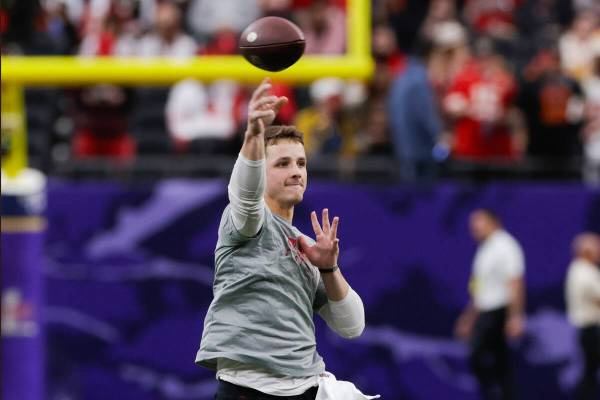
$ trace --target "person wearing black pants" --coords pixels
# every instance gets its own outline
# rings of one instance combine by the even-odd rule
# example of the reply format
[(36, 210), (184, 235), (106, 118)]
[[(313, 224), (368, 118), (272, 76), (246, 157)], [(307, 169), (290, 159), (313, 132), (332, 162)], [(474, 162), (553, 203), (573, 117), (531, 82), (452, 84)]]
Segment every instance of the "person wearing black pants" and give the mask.
[(512, 380), (510, 375), (509, 354), (509, 349), (504, 333), (507, 311), (506, 306), (498, 309), (479, 313), (470, 342), (470, 349), (469, 364), (479, 383), (485, 399), (504, 398), (508, 399), (513, 398)]
[(592, 325), (584, 327), (579, 330), (579, 341), (584, 357), (584, 370), (576, 388), (575, 399), (580, 400), (591, 399), (597, 389), (597, 374), (600, 367), (600, 325)]
[(597, 374), (600, 368), (600, 268), (600, 235), (589, 233), (584, 233), (577, 236), (573, 243), (574, 259), (570, 264), (566, 282), (566, 299), (568, 315), (572, 324), (578, 328), (579, 342), (583, 357), (584, 365), (583, 371), (575, 388), (574, 395), (574, 400), (598, 399), (598, 390)]
[(318, 391), (318, 387), (314, 387), (299, 395), (293, 396), (286, 396), (284, 397), (271, 395), (246, 387), (236, 385), (225, 381), (219, 380), (218, 388), (215, 399), (224, 400), (314, 400)]
[(508, 400), (516, 398), (512, 380), (508, 340), (520, 337), (524, 331), (524, 255), (516, 239), (503, 229), (499, 218), (489, 210), (481, 209), (473, 212), (470, 218), (470, 227), (473, 236), (479, 244), (473, 263), (471, 290), (472, 300), (458, 319), (455, 330), (456, 336), (469, 342), (469, 365), (478, 382), (482, 398), (486, 400)]

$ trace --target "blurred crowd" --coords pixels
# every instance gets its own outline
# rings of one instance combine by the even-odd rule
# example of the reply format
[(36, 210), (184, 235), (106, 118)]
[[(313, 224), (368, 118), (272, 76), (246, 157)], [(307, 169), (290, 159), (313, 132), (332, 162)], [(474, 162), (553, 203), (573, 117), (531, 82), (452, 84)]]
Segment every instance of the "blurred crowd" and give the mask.
[[(305, 135), (307, 153), (313, 157), (332, 154), (351, 159), (373, 156), (395, 158), (406, 181), (430, 181), (438, 176), (440, 166), (447, 162), (511, 165), (532, 162), (557, 174), (576, 163), (589, 183), (600, 184), (600, 1), (590, 0), (372, 0), (372, 54), (377, 68), (370, 82), (345, 81), (327, 76), (306, 87), (275, 82), (274, 93), (291, 99), (279, 115), (280, 124), (295, 124)], [(249, 23), (262, 16), (275, 15), (294, 20), (306, 35), (306, 54), (344, 54), (346, 43), (346, 0), (17, 0), (3, 2), (0, 14), (3, 54), (64, 54), (85, 57), (158, 57), (182, 58), (236, 53), (239, 34)], [(30, 135), (39, 135), (47, 153), (58, 159), (100, 157), (127, 159), (146, 154), (236, 154), (245, 125), (248, 96), (252, 88), (229, 80), (207, 83), (187, 79), (168, 88), (128, 88), (107, 84), (57, 91), (51, 101), (35, 91), (27, 97)]]

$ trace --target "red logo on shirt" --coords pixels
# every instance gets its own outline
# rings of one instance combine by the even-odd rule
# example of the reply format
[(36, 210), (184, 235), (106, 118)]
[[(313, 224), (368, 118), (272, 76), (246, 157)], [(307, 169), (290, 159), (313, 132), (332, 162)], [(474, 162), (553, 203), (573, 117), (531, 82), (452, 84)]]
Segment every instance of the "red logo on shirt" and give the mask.
[(290, 251), (295, 262), (301, 265), (303, 260), (305, 264), (309, 263), (308, 259), (304, 253), (300, 250), (298, 238), (292, 238), (288, 237), (288, 242), (289, 246), (285, 253), (286, 256), (290, 254)]

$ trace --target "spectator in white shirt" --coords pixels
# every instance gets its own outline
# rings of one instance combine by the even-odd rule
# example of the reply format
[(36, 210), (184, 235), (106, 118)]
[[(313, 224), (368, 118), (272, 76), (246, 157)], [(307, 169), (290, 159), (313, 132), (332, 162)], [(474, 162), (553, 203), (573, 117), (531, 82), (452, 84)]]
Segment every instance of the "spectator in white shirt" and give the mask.
[(490, 210), (480, 209), (473, 212), (470, 217), (470, 226), (473, 237), (479, 244), (473, 263), (472, 277), (470, 286), (472, 299), (458, 320), (456, 326), (456, 335), (462, 339), (468, 339), (470, 343), (470, 365), (479, 382), (481, 394), (484, 399), (514, 399), (508, 344), (506, 338), (515, 339), (521, 336), (524, 330), (524, 256), (518, 241), (502, 228), (501, 220)]
[(583, 87), (586, 99), (586, 104), (585, 109), (587, 120), (583, 128), (584, 158), (584, 167), (583, 174), (585, 182), (592, 186), (600, 186), (600, 50), (595, 58), (594, 65), (594, 72), (592, 76), (584, 82)]
[(572, 27), (561, 36), (559, 42), (560, 57), (563, 65), (562, 66), (566, 73), (570, 75), (575, 79), (581, 82), (588, 78), (592, 72), (594, 55), (600, 48), (600, 29), (598, 26), (598, 16), (591, 10), (584, 10), (578, 13), (573, 23)]
[(209, 40), (218, 30), (227, 29), (239, 33), (244, 30), (246, 26), (261, 16), (259, 7), (256, 0), (192, 0), (186, 14), (187, 24), (190, 28), (194, 36), (202, 42)]
[(600, 235), (591, 233), (584, 233), (577, 236), (573, 243), (574, 258), (569, 267), (566, 282), (566, 301), (569, 320), (579, 330), (579, 341), (584, 357), (584, 369), (575, 390), (574, 400), (597, 399), (597, 373), (600, 367)]
[(219, 80), (208, 85), (192, 79), (187, 79), (174, 85), (169, 94), (165, 112), (169, 133), (179, 150), (187, 150), (190, 144), (195, 143), (195, 150), (200, 150), (204, 153), (224, 152), (229, 142), (234, 139), (237, 127), (234, 108), (235, 98), (239, 89), (237, 83), (227, 80)]
[(140, 56), (147, 57), (169, 57), (186, 58), (194, 56), (197, 51), (197, 45), (194, 39), (190, 36), (184, 33), (182, 29), (182, 13), (178, 6), (171, 2), (168, 1), (157, 4), (155, 24), (156, 32), (147, 34), (141, 39), (138, 50)]

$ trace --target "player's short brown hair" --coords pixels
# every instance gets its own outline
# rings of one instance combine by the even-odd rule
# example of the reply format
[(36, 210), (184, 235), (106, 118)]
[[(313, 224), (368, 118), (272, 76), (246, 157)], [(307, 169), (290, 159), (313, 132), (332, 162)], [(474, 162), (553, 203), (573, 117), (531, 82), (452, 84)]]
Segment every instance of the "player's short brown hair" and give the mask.
[(265, 147), (276, 144), (280, 140), (290, 140), (304, 145), (303, 135), (295, 126), (281, 125), (271, 125), (266, 128), (264, 135)]

